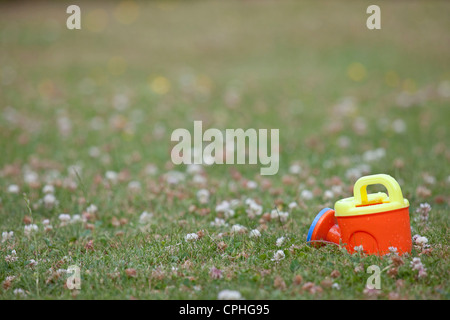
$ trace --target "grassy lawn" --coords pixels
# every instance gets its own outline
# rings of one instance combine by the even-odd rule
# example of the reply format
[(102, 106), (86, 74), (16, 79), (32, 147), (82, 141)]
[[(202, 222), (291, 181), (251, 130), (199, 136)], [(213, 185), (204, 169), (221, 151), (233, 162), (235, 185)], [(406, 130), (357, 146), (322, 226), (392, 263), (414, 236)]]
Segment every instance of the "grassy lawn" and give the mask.
[[(450, 92), (450, 2), (381, 2), (382, 30), (368, 30), (366, 9), (371, 3), (364, 1), (211, 1), (80, 1), (82, 30), (67, 30), (66, 25), (68, 1), (26, 2), (0, 1), (0, 208), (0, 299), (216, 299), (223, 289), (238, 291), (244, 299), (450, 299), (449, 280)], [(404, 197), (410, 201), (411, 233), (422, 237), (410, 254), (400, 258), (352, 254), (334, 245), (313, 248), (305, 243), (309, 227), (318, 211), (352, 195), (354, 182), (362, 175), (388, 173), (400, 183)], [(204, 128), (280, 129), (280, 161), (277, 175), (260, 176), (260, 165), (174, 165), (171, 160), (171, 132), (179, 127), (193, 131), (193, 121), (202, 120)], [(381, 290), (365, 289), (371, 264), (381, 269)], [(80, 267), (81, 290), (70, 290), (66, 287), (69, 266)], [(262, 207), (261, 215), (251, 215), (250, 202)], [(288, 213), (287, 219), (278, 219), (270, 212), (275, 209)], [(229, 204), (235, 214), (221, 208)], [(428, 215), (423, 203), (432, 206)]]

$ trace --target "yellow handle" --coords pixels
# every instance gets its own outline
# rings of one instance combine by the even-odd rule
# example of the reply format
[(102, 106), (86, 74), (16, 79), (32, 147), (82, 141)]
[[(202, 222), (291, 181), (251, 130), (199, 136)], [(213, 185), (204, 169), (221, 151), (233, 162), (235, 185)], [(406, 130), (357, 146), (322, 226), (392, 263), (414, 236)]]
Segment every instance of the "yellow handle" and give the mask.
[(377, 174), (363, 177), (357, 180), (354, 186), (354, 199), (356, 204), (365, 205), (369, 203), (367, 193), (367, 186), (377, 184), (381, 184), (387, 189), (389, 197), (389, 202), (397, 202), (403, 204), (404, 201), (402, 192), (400, 187), (398, 183), (394, 178), (389, 175), (385, 174)]

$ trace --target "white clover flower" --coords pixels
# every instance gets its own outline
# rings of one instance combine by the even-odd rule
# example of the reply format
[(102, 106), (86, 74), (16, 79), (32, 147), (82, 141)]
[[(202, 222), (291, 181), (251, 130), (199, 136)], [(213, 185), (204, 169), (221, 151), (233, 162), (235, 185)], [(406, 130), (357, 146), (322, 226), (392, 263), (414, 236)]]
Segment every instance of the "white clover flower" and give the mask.
[(228, 210), (230, 210), (230, 205), (228, 201), (225, 200), (223, 201), (217, 205), (215, 209), (217, 213), (218, 212), (224, 212)]
[(36, 260), (32, 259), (30, 259), (29, 262), (28, 266), (33, 267), (37, 265), (38, 263)]
[(192, 175), (199, 174), (203, 172), (203, 167), (201, 165), (197, 164), (188, 164), (186, 170), (187, 173)]
[(24, 175), (24, 179), (25, 183), (29, 184), (34, 184), (38, 182), (39, 178), (37, 173), (28, 169), (26, 169)]
[(8, 193), (17, 194), (18, 194), (20, 190), (19, 186), (15, 184), (12, 184), (8, 186), (7, 191)]
[(132, 192), (139, 192), (141, 189), (141, 183), (138, 181), (130, 181), (128, 185), (128, 189)]
[(148, 164), (147, 166), (146, 164), (145, 171), (144, 169), (146, 175), (150, 175), (153, 176), (157, 174), (158, 172), (158, 167), (154, 164)]
[(5, 261), (8, 262), (13, 262), (17, 261), (18, 258), (15, 250), (12, 250), (10, 255), (5, 256)]
[(185, 180), (185, 174), (181, 173), (183, 172), (175, 171), (170, 171), (165, 174), (165, 179), (168, 184), (177, 184)]
[(53, 185), (48, 184), (43, 187), (42, 192), (46, 194), (53, 194), (55, 191), (55, 189)]
[(396, 247), (390, 246), (391, 247), (388, 247), (389, 252), (390, 250), (390, 254), (397, 255), (398, 255), (398, 249)]
[(275, 252), (273, 258), (270, 260), (277, 262), (278, 262), (284, 259), (285, 257), (285, 253), (281, 250), (279, 250)]
[(185, 241), (192, 242), (190, 241), (195, 241), (199, 239), (199, 236), (195, 233), (190, 233), (185, 236)]
[(430, 204), (426, 203), (422, 203), (418, 206), (420, 207), (416, 209), (416, 212), (421, 213), (429, 213), (431, 211), (431, 207)]
[(333, 193), (333, 197), (336, 193), (336, 195), (342, 194), (343, 190), (343, 187), (340, 185), (333, 185), (331, 188), (331, 192)]
[(207, 189), (201, 189), (196, 193), (198, 201), (202, 204), (204, 204), (208, 203), (209, 199), (210, 193)]
[(221, 279), (223, 276), (223, 271), (213, 266), (210, 270), (209, 274), (212, 279)]
[(147, 224), (151, 222), (153, 217), (153, 213), (149, 213), (146, 211), (145, 211), (140, 215), (139, 222), (142, 224)]
[(242, 296), (240, 292), (238, 291), (225, 289), (225, 290), (220, 291), (218, 295), (218, 300), (242, 300)]
[(193, 176), (192, 180), (195, 185), (202, 185), (206, 184), (207, 180), (203, 175), (197, 174)]
[(433, 176), (427, 173), (425, 175), (424, 173), (423, 179), (425, 183), (429, 185), (433, 185), (436, 184), (436, 177)]
[(26, 296), (26, 292), (22, 289), (20, 288), (15, 289), (13, 291), (14, 295), (19, 296), (25, 297)]
[(112, 183), (116, 183), (118, 180), (118, 173), (114, 171), (107, 171), (105, 174), (105, 178)]
[(2, 232), (2, 243), (12, 239), (14, 235), (14, 232), (12, 231), (8, 231), (10, 232), (4, 231), (6, 232)]
[(406, 131), (407, 127), (405, 122), (401, 119), (397, 119), (393, 121), (392, 126), (393, 131), (397, 133), (404, 133)]
[(291, 210), (298, 207), (298, 204), (295, 202), (290, 202), (292, 203), (289, 203), (288, 207), (290, 208), (288, 209), (292, 209)]
[(31, 225), (26, 225), (24, 228), (24, 234), (27, 236), (31, 235), (32, 232), (34, 232), (38, 231), (38, 226), (34, 224), (29, 224)]
[(224, 221), (226, 220), (219, 218), (215, 218), (215, 219), (212, 223), (211, 221), (211, 226), (219, 227), (221, 226), (225, 226), (229, 225)]
[(230, 200), (229, 204), (231, 209), (234, 209), (239, 206), (241, 202), (239, 202), (241, 201), (237, 199), (234, 199)]
[(423, 278), (427, 276), (426, 268), (422, 266), (422, 268), (420, 268), (418, 274), (419, 278)]
[(58, 216), (60, 217), (58, 217), (61, 222), (69, 222), (71, 220), (71, 216), (68, 214), (63, 213)]
[(53, 226), (51, 225), (50, 224), (50, 220), (48, 219), (44, 219), (42, 222), (42, 223), (44, 226), (44, 230), (45, 232), (49, 232), (49, 231), (53, 230)]
[(252, 229), (254, 230), (251, 230), (249, 236), (253, 238), (254, 237), (260, 237), (261, 235), (260, 231), (256, 229)]
[(258, 186), (258, 184), (254, 181), (247, 181), (246, 185), (247, 189), (256, 189)]
[(351, 96), (347, 96), (342, 98), (333, 106), (333, 113), (343, 115), (347, 115), (345, 116), (351, 115), (355, 113), (357, 109), (357, 105), (356, 98)]
[(82, 221), (82, 219), (81, 215), (77, 214), (73, 215), (73, 216), (71, 220), (72, 223), (78, 222)]
[(332, 286), (333, 289), (340, 290), (341, 288), (339, 284), (337, 283), (333, 283)]
[(333, 191), (329, 190), (326, 190), (324, 193), (323, 198), (326, 200), (330, 200), (334, 198), (334, 194)]
[(271, 219), (274, 220), (278, 220), (283, 223), (286, 222), (289, 216), (289, 213), (287, 212), (279, 211), (276, 209), (275, 209), (271, 211)]
[(355, 180), (359, 178), (364, 175), (368, 174), (369, 173), (371, 169), (370, 165), (362, 163), (353, 168), (348, 169), (346, 172), (346, 178), (350, 180)]
[(340, 136), (338, 140), (338, 146), (345, 149), (346, 148), (348, 148), (351, 144), (351, 139), (347, 136)]
[(247, 205), (249, 205), (255, 202), (253, 199), (249, 198), (248, 198), (243, 202)]
[(194, 285), (193, 288), (193, 290), (197, 291), (201, 291), (202, 287), (199, 285)]
[(95, 146), (91, 146), (89, 149), (88, 153), (90, 157), (94, 158), (98, 158), (101, 154), (101, 150), (97, 147)]
[(78, 185), (77, 184), (72, 178), (65, 178), (62, 182), (62, 186), (67, 189), (74, 190), (76, 189)]
[(53, 194), (46, 194), (43, 199), (43, 200), (45, 207), (50, 209), (54, 207), (58, 202), (56, 198)]
[(363, 245), (359, 245), (361, 246), (355, 246), (353, 249), (357, 252), (362, 253), (364, 250)]
[(313, 194), (310, 190), (306, 190), (306, 189), (302, 191), (300, 195), (304, 200), (309, 200), (313, 199), (314, 195)]
[(92, 204), (91, 205), (87, 207), (86, 212), (90, 214), (94, 214), (97, 213), (98, 209), (96, 205)]
[(363, 155), (363, 159), (368, 162), (377, 161), (385, 157), (386, 153), (386, 150), (383, 148), (377, 148), (377, 149), (365, 151)]
[(261, 215), (263, 211), (263, 207), (255, 202), (251, 199), (247, 199), (246, 203), (248, 204), (248, 208), (246, 210), (248, 217), (252, 219), (253, 218), (256, 216), (260, 216)]
[(284, 242), (285, 241), (285, 237), (283, 236), (279, 238), (276, 240), (276, 245), (277, 247), (281, 247), (281, 246)]
[(292, 164), (289, 168), (289, 173), (294, 174), (300, 174), (300, 173), (302, 170), (301, 166), (298, 164)]
[(421, 246), (422, 246), (428, 243), (428, 239), (425, 237), (422, 236), (418, 237), (415, 241), (415, 243)]
[(68, 214), (63, 213), (58, 216), (60, 217), (58, 217), (61, 222), (60, 226), (65, 226), (70, 222), (71, 218), (72, 217)]
[(247, 228), (239, 224), (236, 224), (232, 226), (231, 231), (234, 233), (245, 233), (247, 229)]
[(215, 209), (217, 213), (223, 213), (227, 219), (231, 217), (234, 216), (235, 212), (231, 207), (231, 203), (225, 200), (226, 201), (223, 201), (219, 204), (217, 205)]
[(67, 168), (68, 175), (74, 178), (78, 176), (81, 176), (82, 172), (82, 168), (83, 169), (80, 165), (77, 164), (73, 165), (72, 165)]
[(419, 207), (419, 208), (416, 209), (416, 212), (420, 214), (420, 219), (424, 221), (428, 221), (429, 215), (430, 210), (431, 212), (431, 206), (427, 203), (421, 203)]
[(15, 280), (16, 278), (16, 276), (8, 276), (5, 278), (5, 282), (11, 282)]
[(411, 262), (411, 266), (412, 270), (419, 270), (424, 269), (424, 267), (422, 263), (420, 258), (416, 257), (414, 258), (413, 258)]

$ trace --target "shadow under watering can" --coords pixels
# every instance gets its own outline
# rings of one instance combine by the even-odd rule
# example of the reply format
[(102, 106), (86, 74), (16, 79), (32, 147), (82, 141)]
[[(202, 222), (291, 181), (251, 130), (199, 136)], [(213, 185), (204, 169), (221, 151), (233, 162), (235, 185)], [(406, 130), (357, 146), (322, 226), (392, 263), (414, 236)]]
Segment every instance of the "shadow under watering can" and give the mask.
[[(320, 211), (311, 224), (307, 237), (307, 243), (314, 245), (319, 245), (329, 242), (344, 246), (349, 253), (353, 253), (360, 248), (367, 254), (383, 255), (390, 253), (390, 249), (395, 248), (400, 255), (411, 251), (412, 245), (409, 212), (409, 202), (403, 196), (400, 186), (394, 178), (385, 174), (377, 174), (363, 177), (356, 181), (354, 188), (354, 197), (346, 198), (335, 202), (335, 209), (326, 208)], [(387, 189), (389, 196), (385, 193), (380, 192), (372, 194), (367, 194), (367, 185), (381, 184)]]

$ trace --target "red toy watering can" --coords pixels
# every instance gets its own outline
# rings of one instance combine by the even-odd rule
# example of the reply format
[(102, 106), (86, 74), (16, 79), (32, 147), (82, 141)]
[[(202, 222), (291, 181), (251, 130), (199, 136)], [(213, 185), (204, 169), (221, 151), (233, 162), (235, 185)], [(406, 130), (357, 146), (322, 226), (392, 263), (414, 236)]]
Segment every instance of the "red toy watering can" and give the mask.
[[(384, 255), (396, 249), (399, 254), (411, 252), (412, 244), (409, 214), (409, 201), (403, 198), (402, 191), (396, 180), (387, 174), (378, 174), (360, 178), (354, 185), (354, 197), (339, 200), (335, 204), (335, 210), (328, 208), (321, 210), (315, 218), (309, 230), (307, 237), (307, 243), (317, 243), (330, 242), (344, 245), (348, 252), (352, 253), (356, 250), (361, 250), (368, 254)], [(367, 194), (367, 185), (381, 184), (387, 189), (389, 196), (384, 193)]]

